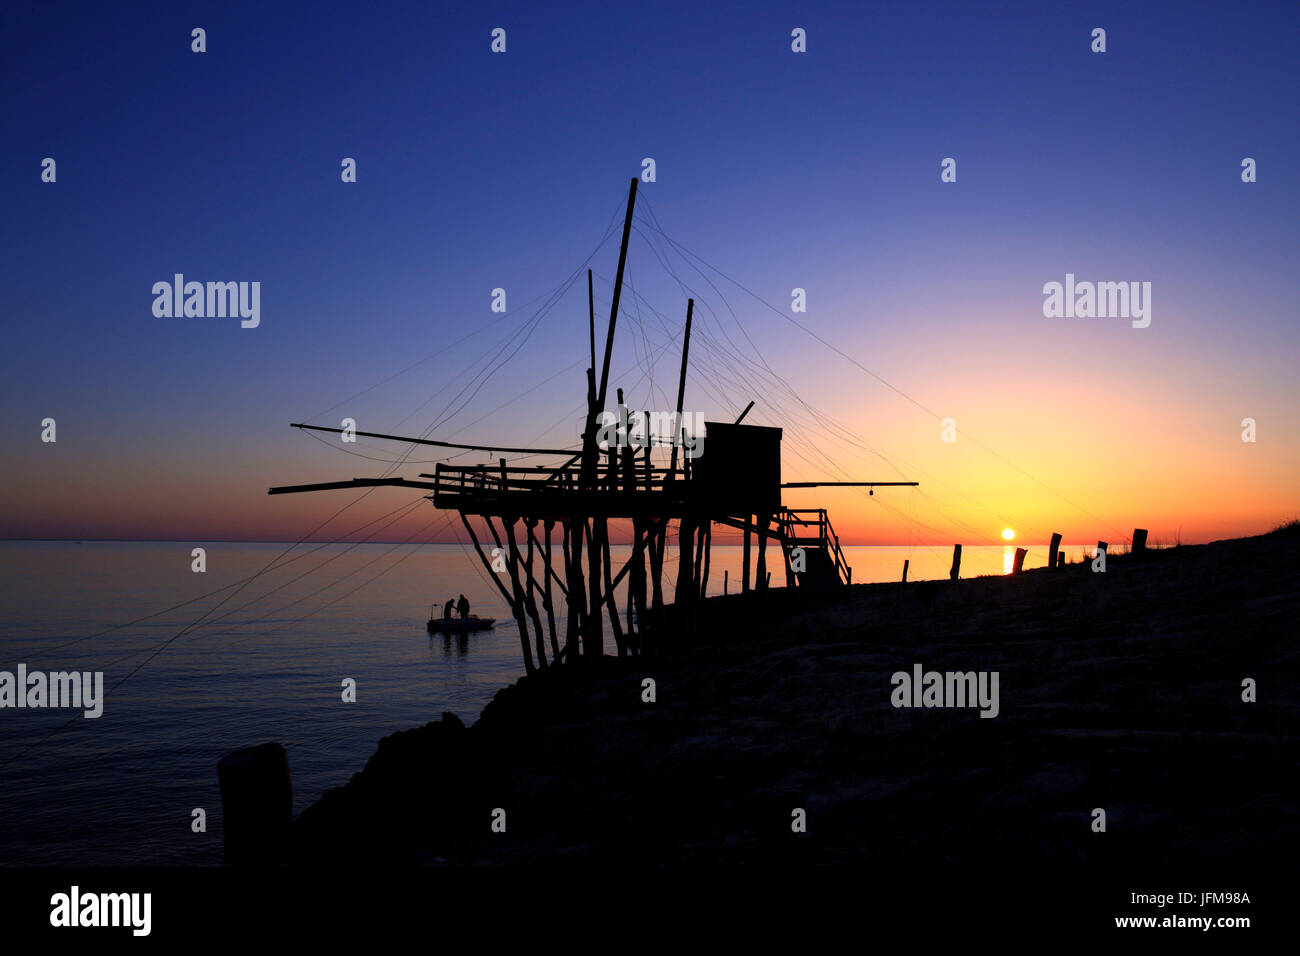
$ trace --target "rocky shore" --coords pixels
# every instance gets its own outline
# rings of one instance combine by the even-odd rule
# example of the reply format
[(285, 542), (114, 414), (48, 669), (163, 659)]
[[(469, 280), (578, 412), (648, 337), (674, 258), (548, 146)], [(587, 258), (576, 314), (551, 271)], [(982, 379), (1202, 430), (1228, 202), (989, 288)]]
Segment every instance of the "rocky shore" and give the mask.
[[(502, 689), (470, 728), (453, 715), (385, 738), (362, 772), (302, 813), (292, 826), (293, 861), (335, 860), (342, 846), (352, 862), (382, 864), (501, 863), (644, 863), (1013, 864), (1026, 863), (1255, 864), (1291, 860), (1298, 836), (1296, 762), (1300, 533), (1294, 525), (1269, 535), (1110, 558), (1104, 574), (1083, 565), (953, 582), (859, 585), (827, 595), (782, 590), (706, 601), (695, 647), (673, 658), (606, 658), (596, 668), (552, 668)], [(896, 707), (894, 674), (997, 672), (998, 714), (987, 720), (976, 707)], [(1246, 678), (1255, 681), (1255, 702), (1242, 700)], [(796, 809), (804, 811), (807, 832), (795, 832)], [(1105, 832), (1096, 832), (1097, 808), (1105, 810)], [(654, 702), (646, 702), (646, 678), (654, 680)]]

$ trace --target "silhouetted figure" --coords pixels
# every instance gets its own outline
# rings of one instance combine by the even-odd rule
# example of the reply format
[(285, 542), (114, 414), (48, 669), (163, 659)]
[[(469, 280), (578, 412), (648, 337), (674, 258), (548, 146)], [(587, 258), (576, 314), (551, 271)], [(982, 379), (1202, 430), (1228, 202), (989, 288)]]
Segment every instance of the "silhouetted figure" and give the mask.
[(461, 619), (463, 620), (467, 619), (469, 615), (470, 605), (463, 593), (459, 595), (459, 600), (457, 603), (457, 608)]
[(455, 602), (454, 599), (448, 599), (444, 606), (444, 620), (451, 620), (453, 608)]

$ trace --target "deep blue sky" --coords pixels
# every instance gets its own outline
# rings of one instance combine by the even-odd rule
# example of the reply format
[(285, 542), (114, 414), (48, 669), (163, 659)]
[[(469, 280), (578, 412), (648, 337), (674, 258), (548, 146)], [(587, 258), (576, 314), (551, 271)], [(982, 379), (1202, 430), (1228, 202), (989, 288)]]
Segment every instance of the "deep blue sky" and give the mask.
[[(384, 464), (343, 457), (284, 426), (354, 415), (365, 429), (423, 431), (445, 398), (424, 405), (457, 363), (477, 360), (586, 257), (621, 204), (643, 157), (655, 157), (659, 180), (641, 191), (667, 232), (787, 312), (794, 285), (809, 289), (808, 326), (931, 408), (957, 409), (985, 441), (1058, 489), (1090, 467), (1075, 460), (1048, 474), (1002, 385), (1104, 382), (1117, 407), (1145, 419), (1113, 419), (1110, 433), (1169, 425), (1216, 434), (1258, 408), (1274, 440), (1261, 486), (1273, 489), (1296, 460), (1295, 308), (1298, 7), (1294, 5), (1090, 4), (675, 4), (9, 4), (3, 21), (3, 150), (3, 458), (14, 508), (0, 534), (291, 535), (340, 502), (252, 498), (269, 484), (377, 473)], [(733, 289), (725, 289), (746, 335), (811, 402), (879, 437), (881, 452), (919, 461), (927, 453), (896, 428), (938, 427), (876, 382)], [(533, 441), (581, 402), (586, 308), (580, 283), (441, 438), (571, 363), (579, 367), (467, 433), (486, 441)], [(1045, 327), (1039, 288), (1069, 270), (1095, 279), (1154, 281), (1156, 317), (1145, 334), (1106, 321)], [(151, 285), (179, 271), (191, 279), (261, 281), (262, 327), (243, 331), (235, 320), (154, 318)], [(488, 295), (501, 285), (515, 314), (453, 351), (327, 415), (329, 407), (494, 319)], [(629, 275), (677, 323), (684, 302), (638, 236)], [(700, 387), (689, 394), (712, 417), (756, 396), (729, 390), (725, 407)], [(1085, 442), (1090, 462), (1128, 453), (1094, 427)], [(883, 460), (836, 449), (843, 466), (882, 479)], [(661, 394), (675, 374), (676, 349), (668, 346), (655, 372)], [(57, 450), (35, 443), (44, 416), (59, 421)], [(598, 275), (613, 276), (616, 242), (593, 260)], [(1106, 487), (1071, 486), (1102, 513)], [(939, 184), (939, 161), (958, 158), (958, 183)], [(1259, 183), (1240, 183), (1241, 157), (1259, 160)], [(357, 158), (358, 183), (339, 182), (342, 157)], [(489, 53), (490, 30), (507, 29), (508, 53)], [(1108, 30), (1107, 54), (1089, 52), (1092, 27)], [(633, 365), (630, 336), (620, 339), (615, 370)], [(808, 54), (789, 51), (794, 26), (808, 30)], [(1139, 380), (1147, 390), (1138, 405), (1114, 391)], [(40, 183), (40, 160), (57, 159), (58, 183)], [(192, 27), (207, 29), (207, 53), (190, 52)], [(1193, 462), (1192, 445), (1148, 452)], [(572, 442), (568, 426), (546, 434), (548, 443)], [(965, 465), (955, 462), (943, 479), (960, 486)], [(1061, 415), (1081, 403), (1061, 393)]]

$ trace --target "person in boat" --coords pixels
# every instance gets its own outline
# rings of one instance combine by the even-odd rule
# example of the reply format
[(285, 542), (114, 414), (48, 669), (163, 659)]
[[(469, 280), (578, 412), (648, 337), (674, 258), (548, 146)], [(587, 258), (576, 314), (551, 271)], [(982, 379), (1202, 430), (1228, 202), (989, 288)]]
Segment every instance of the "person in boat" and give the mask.
[(443, 620), (449, 620), (452, 618), (452, 614), (454, 602), (454, 599), (448, 599), (444, 606)]
[(462, 592), (459, 597), (459, 601), (457, 603), (457, 607), (460, 619), (465, 620), (469, 617), (470, 604)]

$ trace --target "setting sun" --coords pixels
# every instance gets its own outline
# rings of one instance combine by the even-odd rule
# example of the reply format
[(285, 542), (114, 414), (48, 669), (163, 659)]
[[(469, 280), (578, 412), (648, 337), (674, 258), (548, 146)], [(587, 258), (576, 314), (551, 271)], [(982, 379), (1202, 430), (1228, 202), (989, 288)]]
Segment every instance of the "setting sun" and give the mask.
[(1011, 528), (1006, 528), (1001, 533), (1003, 538), (1009, 541), (1015, 538), (1015, 533)]

